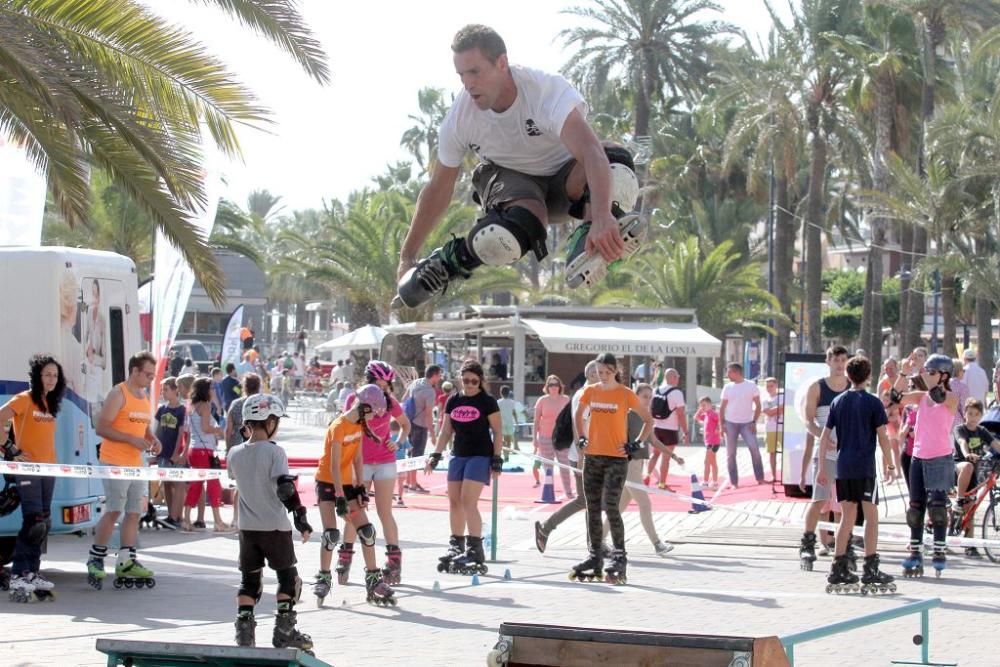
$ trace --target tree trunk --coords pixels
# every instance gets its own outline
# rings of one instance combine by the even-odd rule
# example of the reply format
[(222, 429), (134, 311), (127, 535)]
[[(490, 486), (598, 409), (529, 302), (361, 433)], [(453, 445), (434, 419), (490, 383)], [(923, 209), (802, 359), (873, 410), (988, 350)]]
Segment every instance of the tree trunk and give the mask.
[(279, 314), (277, 334), (277, 344), (282, 345), (286, 342), (288, 330), (288, 319), (289, 305), (287, 302), (281, 301), (278, 306)]
[(948, 356), (953, 357), (956, 353), (956, 316), (955, 289), (956, 279), (954, 275), (949, 273), (942, 273), (940, 280), (940, 292), (942, 329), (942, 352)]
[(823, 215), (825, 191), (825, 179), (827, 164), (827, 143), (822, 133), (819, 117), (820, 110), (817, 103), (808, 109), (812, 154), (810, 158), (810, 170), (807, 213), (806, 217), (805, 282), (806, 315), (809, 329), (806, 350), (812, 353), (822, 352), (822, 234), (824, 227)]
[[(908, 310), (907, 319), (908, 329), (904, 332), (906, 336), (904, 349), (901, 354), (908, 353), (915, 347), (923, 345), (922, 333), (925, 316), (925, 303), (920, 282), (915, 285), (911, 275), (911, 280), (908, 301)], [(915, 267), (920, 258), (926, 256), (928, 243), (927, 238), (927, 231), (922, 227), (916, 227), (913, 231), (913, 253), (911, 266)]]
[(349, 315), (348, 320), (350, 328), (352, 331), (363, 326), (368, 325), (378, 326), (381, 324), (378, 309), (372, 302), (366, 300), (362, 301), (351, 299), (349, 302)]
[(397, 363), (401, 366), (409, 366), (415, 368), (420, 376), (422, 376), (426, 367), (422, 335), (399, 335), (397, 342)]
[(909, 305), (910, 287), (913, 269), (912, 253), (913, 249), (913, 227), (908, 223), (900, 222), (900, 247), (902, 251), (900, 259), (900, 288), (898, 342), (900, 348), (899, 353), (902, 357), (910, 352), (904, 349), (908, 340), (909, 322)]
[[(774, 273), (774, 294), (780, 305), (780, 312), (792, 319), (791, 288), (794, 282), (793, 270), (795, 243), (795, 221), (790, 212), (791, 208), (789, 197), (787, 178), (778, 178), (776, 182), (775, 195), (777, 210), (774, 216), (775, 223), (773, 249)], [(776, 325), (775, 350), (775, 360), (780, 361), (790, 348), (790, 325), (779, 321)]]
[(716, 387), (720, 387), (724, 384), (726, 377), (725, 369), (730, 360), (725, 358), (726, 348), (724, 341), (721, 346), (719, 355), (715, 360), (715, 371), (713, 379), (712, 386)]
[(994, 311), (993, 303), (990, 298), (984, 295), (978, 295), (976, 299), (976, 317), (977, 351), (978, 363), (990, 376), (994, 363), (992, 327), (991, 321)]

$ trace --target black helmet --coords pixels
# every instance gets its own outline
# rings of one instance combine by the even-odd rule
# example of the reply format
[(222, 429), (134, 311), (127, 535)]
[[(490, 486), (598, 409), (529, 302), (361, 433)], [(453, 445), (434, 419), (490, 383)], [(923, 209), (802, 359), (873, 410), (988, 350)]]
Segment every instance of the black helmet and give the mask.
[(954, 372), (954, 365), (953, 361), (949, 356), (941, 354), (931, 354), (924, 363), (924, 369), (930, 371), (937, 371), (941, 373), (947, 373), (951, 377)]
[(17, 510), (20, 504), (20, 499), (18, 490), (15, 484), (7, 480), (4, 487), (0, 492), (0, 517), (6, 516)]

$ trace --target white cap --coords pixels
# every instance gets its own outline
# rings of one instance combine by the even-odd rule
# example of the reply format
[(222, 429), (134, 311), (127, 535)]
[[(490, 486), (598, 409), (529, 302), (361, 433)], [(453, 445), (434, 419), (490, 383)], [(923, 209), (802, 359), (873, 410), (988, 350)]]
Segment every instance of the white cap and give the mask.
[(971, 348), (967, 348), (963, 353), (963, 358), (967, 360), (972, 360), (976, 359), (976, 351)]

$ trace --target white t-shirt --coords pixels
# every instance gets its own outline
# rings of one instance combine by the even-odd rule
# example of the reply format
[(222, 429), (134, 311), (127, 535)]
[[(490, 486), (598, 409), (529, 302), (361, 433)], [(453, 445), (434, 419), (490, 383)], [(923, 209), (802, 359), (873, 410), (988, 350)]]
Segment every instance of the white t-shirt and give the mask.
[(759, 396), (759, 390), (756, 384), (745, 380), (738, 383), (729, 382), (724, 386), (721, 396), (722, 400), (727, 402), (724, 418), (727, 422), (738, 423), (748, 423), (754, 421), (754, 410), (753, 399)]
[[(762, 410), (766, 410), (772, 408), (784, 406), (784, 395), (779, 393), (772, 397), (768, 394), (764, 394), (762, 400)], [(778, 428), (778, 423), (777, 414), (770, 416), (766, 416), (765, 424), (767, 433), (777, 432)]]
[[(685, 400), (683, 392), (678, 387), (675, 391), (670, 391), (667, 397), (667, 404), (670, 415), (665, 419), (654, 419), (654, 427), (674, 431), (679, 430), (678, 417), (676, 409), (685, 406)], [(668, 390), (662, 385), (656, 390), (661, 392)]]
[(969, 395), (985, 403), (987, 394), (989, 390), (989, 380), (984, 369), (981, 368), (976, 361), (971, 361), (965, 368), (965, 378), (966, 384), (969, 390)]
[(522, 173), (538, 176), (554, 175), (572, 156), (559, 137), (566, 119), (575, 108), (586, 117), (588, 108), (579, 92), (563, 77), (513, 64), (511, 71), (517, 90), (517, 97), (511, 106), (500, 114), (490, 109), (480, 110), (465, 89), (459, 94), (445, 118), (439, 132), (438, 158), (444, 166), (459, 168), (466, 151), (473, 150), (482, 162), (488, 161)]

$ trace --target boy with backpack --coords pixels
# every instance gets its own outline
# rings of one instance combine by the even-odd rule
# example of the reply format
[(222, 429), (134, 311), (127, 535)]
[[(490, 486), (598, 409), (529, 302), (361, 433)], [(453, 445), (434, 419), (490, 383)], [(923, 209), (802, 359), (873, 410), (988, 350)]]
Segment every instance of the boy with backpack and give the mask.
[(667, 484), (670, 461), (673, 456), (675, 446), (680, 442), (680, 436), (683, 432), (685, 445), (690, 439), (685, 410), (685, 397), (679, 387), (680, 373), (671, 367), (664, 371), (662, 384), (655, 388), (651, 404), (651, 413), (654, 420), (654, 436), (669, 452), (671, 456), (661, 456), (660, 452), (655, 450), (651, 454), (644, 482), (647, 485), (659, 459), (660, 467), (658, 488), (672, 490)]

